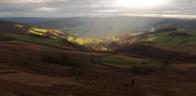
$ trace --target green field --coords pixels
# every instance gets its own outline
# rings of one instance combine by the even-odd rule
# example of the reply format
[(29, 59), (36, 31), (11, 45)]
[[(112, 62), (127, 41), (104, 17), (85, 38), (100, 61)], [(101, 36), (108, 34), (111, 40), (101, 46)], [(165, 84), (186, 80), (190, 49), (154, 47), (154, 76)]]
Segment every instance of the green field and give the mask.
[(150, 35), (143, 39), (146, 41), (149, 41), (154, 43), (157, 44), (163, 44), (172, 45), (187, 44), (191, 44), (196, 45), (196, 32), (186, 32), (191, 35), (190, 37), (182, 36), (170, 36), (171, 33), (169, 32), (164, 32), (166, 33), (162, 33)]
[(142, 42), (147, 42), (152, 46), (165, 49), (169, 50), (180, 51), (178, 52), (183, 52), (191, 54), (196, 54), (195, 50), (196, 48), (196, 31), (189, 31), (191, 32), (187, 32), (185, 33), (191, 35), (189, 36), (171, 36), (171, 33), (173, 32), (164, 32), (156, 34), (152, 34), (147, 36), (141, 40), (139, 41)]
[(62, 43), (64, 43), (60, 40), (56, 39), (52, 39), (38, 36), (24, 35), (8, 34), (10, 35), (6, 35), (13, 38), (17, 40), (28, 42), (40, 44), (54, 46), (61, 46)]

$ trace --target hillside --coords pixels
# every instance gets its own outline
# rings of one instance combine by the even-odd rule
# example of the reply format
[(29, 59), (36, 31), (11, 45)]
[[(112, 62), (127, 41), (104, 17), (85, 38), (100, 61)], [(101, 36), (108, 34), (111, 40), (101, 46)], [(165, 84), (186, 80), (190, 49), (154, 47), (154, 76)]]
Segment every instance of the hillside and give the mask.
[(189, 32), (185, 31), (187, 32), (169, 32), (163, 33), (153, 34), (146, 36), (142, 39), (138, 41), (138, 43), (142, 43), (146, 44), (145, 43), (150, 45), (151, 46), (152, 46), (165, 49), (172, 50), (180, 52), (183, 52), (191, 54), (196, 54), (194, 49), (196, 48), (196, 32), (194, 31), (187, 31)]
[[(79, 96), (103, 96), (107, 94), (111, 96), (151, 96), (155, 94), (157, 95), (180, 96), (184, 96), (185, 94), (191, 96), (195, 96), (195, 75), (196, 66), (193, 64), (190, 65), (188, 64), (175, 65), (170, 67), (166, 66), (158, 65), (155, 63), (149, 67), (133, 67), (133, 69), (121, 67), (114, 67), (110, 65), (103, 65), (95, 64), (89, 61), (91, 55), (84, 52), (78, 52), (45, 46), (39, 44), (35, 44), (22, 42), (0, 42), (0, 86), (0, 91), (1, 95), (6, 96), (13, 96), (17, 95), (22, 96), (33, 96), (31, 95), (40, 96), (62, 96), (66, 95)], [(139, 62), (143, 62), (143, 66), (148, 66), (146, 62), (153, 63), (145, 59), (136, 59), (123, 56), (116, 56), (112, 57), (107, 57), (107, 63), (111, 63), (111, 59), (118, 60), (123, 60), (119, 62), (119, 64), (125, 62), (124, 60), (133, 66), (138, 66)], [(138, 62), (132, 62), (136, 60)], [(132, 83), (134, 80), (135, 84)]]
[(195, 52), (196, 46), (196, 32), (194, 31), (189, 31), (182, 29), (178, 29), (175, 31), (169, 31), (151, 32), (145, 33), (135, 36), (133, 36), (127, 37), (121, 40), (118, 46), (115, 50), (117, 52), (124, 53), (130, 56), (134, 56), (146, 58), (149, 58), (157, 60), (164, 62), (170, 61), (171, 62), (195, 62), (196, 54), (196, 50)]
[[(90, 51), (94, 50), (87, 47), (85, 47), (80, 39), (80, 37), (77, 37), (69, 34), (65, 34), (64, 32), (58, 30), (42, 28), (38, 27), (33, 27), (26, 25), (24, 25), (13, 22), (0, 21), (0, 31), (1, 41), (22, 41), (34, 43), (38, 44), (47, 45), (52, 47), (56, 47), (69, 50), (83, 50)], [(71, 40), (69, 39), (72, 38)]]
[(12, 22), (0, 21), (0, 94), (4, 96), (186, 96), (196, 96), (196, 82), (196, 67), (195, 62), (196, 55), (188, 52), (195, 52), (195, 50), (183, 50), (179, 48), (183, 45), (186, 48), (195, 48), (195, 31), (187, 31), (183, 29), (178, 29), (177, 31), (159, 30), (161, 32), (142, 32), (139, 34), (135, 33), (130, 35), (123, 34), (118, 36), (113, 36), (109, 38), (89, 37), (82, 37), (62, 32), (62, 31), (50, 28), (38, 27)]
[(191, 31), (183, 29), (179, 29), (176, 31), (169, 31), (153, 32), (141, 34), (142, 35), (132, 36), (128, 37), (121, 40), (122, 45), (125, 44), (138, 44), (150, 46), (167, 50), (170, 50), (185, 53), (192, 54), (196, 54), (194, 49), (196, 48), (196, 32), (193, 30)]

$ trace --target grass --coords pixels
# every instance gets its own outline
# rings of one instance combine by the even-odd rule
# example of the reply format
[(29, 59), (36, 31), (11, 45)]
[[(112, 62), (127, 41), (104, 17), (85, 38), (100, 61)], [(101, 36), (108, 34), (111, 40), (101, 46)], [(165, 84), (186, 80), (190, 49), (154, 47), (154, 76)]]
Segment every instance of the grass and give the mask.
[(150, 35), (143, 39), (145, 41), (149, 41), (153, 42), (157, 44), (161, 44), (176, 45), (184, 43), (182, 42), (184, 41), (188, 41), (185, 43), (189, 43), (194, 44), (196, 45), (196, 32), (186, 32), (186, 33), (191, 35), (190, 37), (184, 36), (170, 36), (171, 32), (165, 32), (161, 33), (155, 34)]
[(189, 43), (191, 44), (195, 44), (196, 46), (196, 31), (191, 31), (193, 32), (189, 32), (194, 36), (190, 37), (190, 42)]
[(196, 49), (196, 31), (189, 31), (191, 32), (187, 32), (185, 33), (192, 35), (190, 36), (170, 36), (171, 32), (166, 32), (155, 34), (149, 35), (145, 37), (145, 38), (140, 41), (144, 42), (151, 42), (152, 46), (169, 50), (172, 50), (182, 52), (187, 52), (191, 54), (196, 54), (195, 50), (193, 49)]
[(160, 34), (151, 35), (146, 37), (145, 40), (145, 41), (149, 41), (154, 43), (157, 44), (162, 44), (173, 45), (177, 45), (182, 43), (184, 39), (185, 40), (189, 40), (188, 36), (186, 39), (186, 37), (178, 36), (175, 37), (169, 36), (169, 33), (158, 33)]
[(114, 56), (109, 56), (102, 58), (103, 62), (103, 63), (108, 64), (119, 67), (126, 67), (124, 68), (129, 67), (127, 68), (134, 66), (153, 66), (160, 65), (159, 63), (151, 60), (139, 58), (132, 57), (128, 57), (123, 55), (112, 55)]
[(46, 38), (37, 36), (25, 35), (19, 35), (13, 34), (9, 34), (8, 36), (16, 39), (17, 40), (29, 42), (41, 44), (53, 46), (60, 46), (63, 42), (61, 40), (55, 39)]

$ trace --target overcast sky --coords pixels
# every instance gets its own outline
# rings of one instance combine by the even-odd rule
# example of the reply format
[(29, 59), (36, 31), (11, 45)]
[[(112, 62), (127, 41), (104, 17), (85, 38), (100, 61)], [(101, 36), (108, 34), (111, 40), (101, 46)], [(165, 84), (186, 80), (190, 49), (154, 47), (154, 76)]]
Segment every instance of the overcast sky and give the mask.
[(196, 18), (196, 0), (170, 0), (165, 4), (148, 8), (146, 7), (140, 7), (136, 8), (132, 7), (127, 7), (128, 5), (127, 3), (126, 6), (120, 6), (114, 5), (120, 0), (0, 0), (0, 16), (3, 17), (60, 17), (91, 16), (116, 16), (123, 15), (138, 16), (167, 17), (172, 17), (177, 18), (175, 17), (184, 18)]

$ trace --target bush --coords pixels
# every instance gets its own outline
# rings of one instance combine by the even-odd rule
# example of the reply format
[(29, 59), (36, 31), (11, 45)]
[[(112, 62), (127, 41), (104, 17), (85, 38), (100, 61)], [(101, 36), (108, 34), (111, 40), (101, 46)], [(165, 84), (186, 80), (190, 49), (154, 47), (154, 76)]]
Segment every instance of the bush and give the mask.
[(16, 40), (14, 38), (10, 37), (9, 37), (3, 36), (5, 37), (0, 37), (0, 41), (9, 41)]
[(70, 68), (69, 70), (69, 74), (72, 76), (83, 76), (84, 74), (83, 69), (82, 71), (81, 67), (76, 67), (78, 68)]
[(136, 66), (131, 68), (130, 67), (130, 72), (134, 74), (141, 75), (146, 75), (152, 72), (153, 72), (153, 67), (149, 67), (145, 66), (146, 67), (140, 67)]
[(46, 53), (48, 54), (44, 54), (41, 59), (42, 62), (52, 64), (58, 64), (70, 66), (76, 67), (80, 67), (80, 64), (76, 61), (68, 56), (63, 54), (56, 54)]

